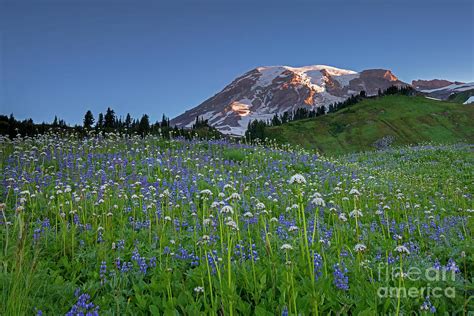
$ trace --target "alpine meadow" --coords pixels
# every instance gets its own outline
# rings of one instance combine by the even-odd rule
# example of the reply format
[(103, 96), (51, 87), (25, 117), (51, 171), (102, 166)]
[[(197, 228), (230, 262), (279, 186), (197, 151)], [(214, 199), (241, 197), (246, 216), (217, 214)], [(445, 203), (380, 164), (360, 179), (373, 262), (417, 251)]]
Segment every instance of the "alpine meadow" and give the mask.
[(474, 315), (474, 306), (474, 2), (465, 0), (332, 1), (324, 0), (235, 0), (227, 1), (205, 0), (69, 0), (2, 0), (0, 10), (0, 316), (190, 315), (234, 316), (241, 315), (271, 316)]

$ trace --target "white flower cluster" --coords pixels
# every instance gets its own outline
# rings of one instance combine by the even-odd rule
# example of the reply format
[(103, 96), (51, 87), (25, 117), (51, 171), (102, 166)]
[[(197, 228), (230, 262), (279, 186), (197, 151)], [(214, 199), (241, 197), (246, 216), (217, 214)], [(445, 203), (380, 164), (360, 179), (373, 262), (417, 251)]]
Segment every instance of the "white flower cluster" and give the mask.
[(289, 184), (306, 184), (306, 180), (304, 176), (300, 174), (296, 174), (292, 176), (289, 181)]

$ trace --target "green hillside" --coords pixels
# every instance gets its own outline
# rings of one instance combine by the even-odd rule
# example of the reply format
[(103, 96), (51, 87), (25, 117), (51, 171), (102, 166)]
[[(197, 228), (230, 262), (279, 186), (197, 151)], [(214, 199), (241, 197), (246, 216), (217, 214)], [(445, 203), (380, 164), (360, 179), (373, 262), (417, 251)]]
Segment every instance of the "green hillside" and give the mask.
[(328, 154), (335, 154), (367, 150), (384, 147), (383, 143), (386, 141), (392, 145), (402, 145), (426, 142), (446, 143), (463, 142), (474, 143), (474, 106), (465, 105), (428, 99), (420, 96), (414, 97), (393, 95), (372, 99), (368, 99), (350, 107), (324, 116), (292, 122), (278, 126), (265, 128), (265, 136), (278, 142), (297, 144), (307, 148), (312, 148)]
[(470, 89), (472, 90), (469, 90), (461, 92), (452, 95), (447, 99), (452, 102), (463, 103), (467, 100), (470, 98), (468, 97), (474, 96), (474, 89)]

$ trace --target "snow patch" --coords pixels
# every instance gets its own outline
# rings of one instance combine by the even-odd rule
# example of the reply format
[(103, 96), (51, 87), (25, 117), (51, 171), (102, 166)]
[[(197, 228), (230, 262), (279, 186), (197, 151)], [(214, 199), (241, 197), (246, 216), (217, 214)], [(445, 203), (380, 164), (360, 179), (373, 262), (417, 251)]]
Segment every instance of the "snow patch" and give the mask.
[(469, 104), (474, 103), (474, 96), (470, 96), (463, 104)]
[(297, 73), (305, 73), (311, 71), (317, 71), (326, 70), (330, 76), (339, 76), (353, 74), (357, 74), (357, 72), (350, 70), (342, 69), (330, 66), (324, 65), (310, 65), (312, 66), (297, 67), (293, 67), (285, 66), (285, 68), (286, 68), (293, 71)]
[(256, 68), (261, 74), (255, 85), (256, 86), (265, 87), (271, 84), (273, 80), (282, 74), (285, 70), (289, 70), (301, 76), (304, 81), (313, 84), (316, 91), (324, 91), (323, 84), (323, 76), (321, 72), (323, 70), (340, 82), (344, 86), (348, 85), (349, 81), (360, 76), (357, 72), (351, 70), (341, 69), (335, 67), (324, 65), (313, 65), (311, 66), (298, 67), (282, 66), (269, 66)]
[(350, 81), (354, 79), (359, 78), (360, 74), (356, 73), (355, 74), (351, 74), (336, 76), (333, 78), (343, 87), (348, 86)]
[(460, 92), (462, 91), (466, 91), (472, 89), (474, 89), (474, 82), (470, 82), (472, 83), (458, 84), (453, 84), (440, 88), (428, 90), (420, 90), (420, 91), (425, 93), (429, 93), (446, 90), (451, 90)]
[(286, 69), (284, 66), (274, 66), (270, 67), (260, 67), (256, 69), (261, 73), (259, 74), (261, 74), (256, 83), (256, 86), (265, 87), (271, 85), (274, 79), (282, 74)]
[(250, 109), (249, 109), (252, 105), (251, 101), (248, 99), (241, 99), (243, 100), (235, 101), (230, 105), (233, 112), (242, 117), (246, 116), (250, 114)]

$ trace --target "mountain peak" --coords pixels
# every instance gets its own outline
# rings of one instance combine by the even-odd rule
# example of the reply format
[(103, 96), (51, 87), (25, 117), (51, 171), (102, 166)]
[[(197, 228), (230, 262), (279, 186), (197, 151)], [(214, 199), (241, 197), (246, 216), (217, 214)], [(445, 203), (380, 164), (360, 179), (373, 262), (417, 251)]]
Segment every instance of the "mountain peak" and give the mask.
[(300, 107), (306, 107), (311, 110), (320, 107), (328, 107), (331, 103), (341, 102), (363, 90), (369, 95), (377, 94), (379, 89), (383, 90), (392, 85), (402, 86), (407, 84), (400, 81), (390, 70), (382, 69), (372, 69), (359, 72), (326, 65), (310, 65), (301, 67), (283, 66), (263, 66), (252, 69), (233, 81), (220, 92), (197, 106), (172, 120), (170, 124), (182, 127), (191, 127), (197, 116), (208, 121), (210, 125), (214, 126), (224, 134), (243, 135), (248, 125), (251, 120), (269, 120), (276, 114), (282, 114), (287, 111), (293, 111)]

